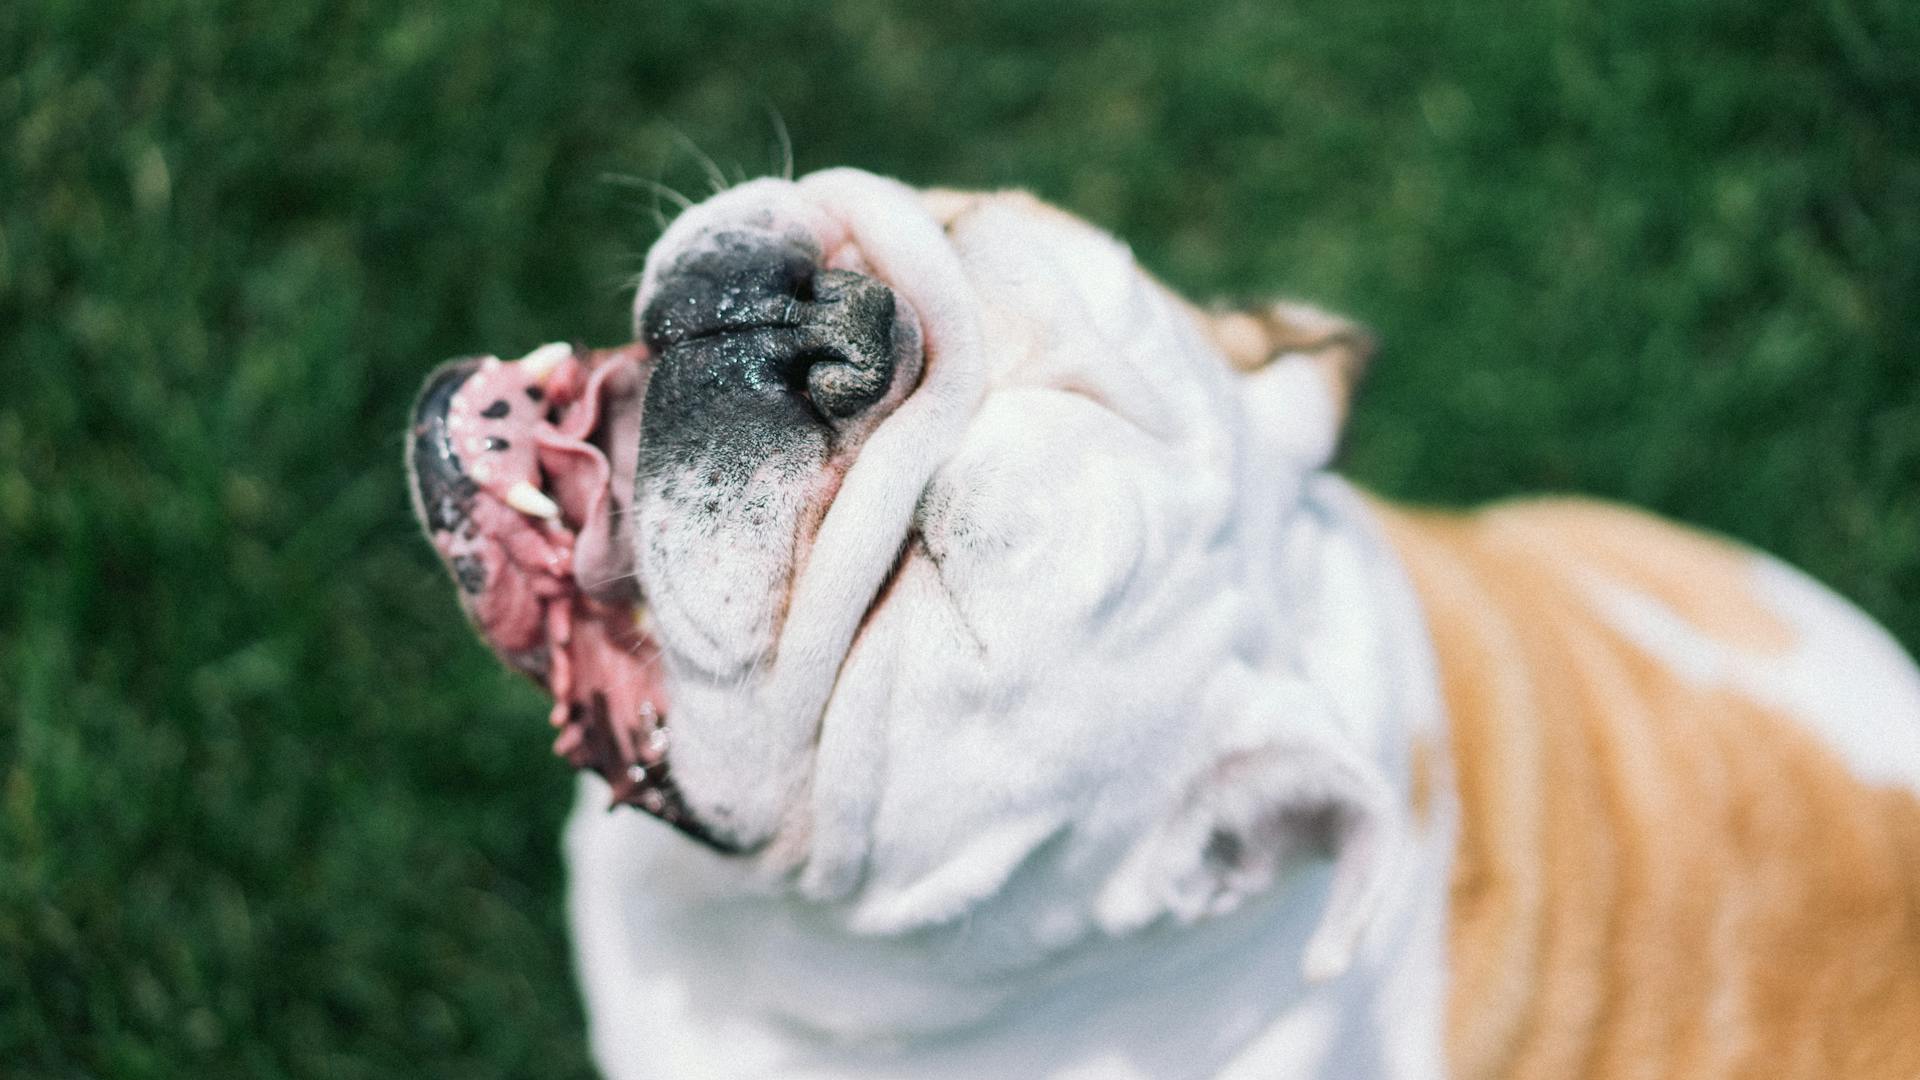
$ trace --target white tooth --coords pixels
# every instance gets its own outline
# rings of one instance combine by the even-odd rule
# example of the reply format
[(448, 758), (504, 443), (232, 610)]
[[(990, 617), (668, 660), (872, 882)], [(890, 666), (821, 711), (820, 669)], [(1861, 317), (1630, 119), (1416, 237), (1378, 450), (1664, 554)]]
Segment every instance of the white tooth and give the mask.
[(528, 481), (522, 480), (511, 486), (505, 493), (505, 501), (513, 508), (527, 515), (551, 520), (559, 518), (560, 510), (554, 501)]
[(539, 347), (527, 354), (519, 363), (526, 378), (534, 384), (543, 384), (559, 365), (574, 354), (572, 346), (565, 342), (553, 342)]

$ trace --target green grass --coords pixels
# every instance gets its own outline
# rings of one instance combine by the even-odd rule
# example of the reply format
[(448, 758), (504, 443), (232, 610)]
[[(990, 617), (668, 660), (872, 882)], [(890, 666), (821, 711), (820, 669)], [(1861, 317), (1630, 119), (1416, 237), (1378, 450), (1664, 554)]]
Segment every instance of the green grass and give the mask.
[(762, 173), (775, 153), (767, 106), (785, 116), (802, 169), (848, 163), (926, 183), (1026, 186), (1120, 233), (1167, 280), (1197, 296), (1296, 293), (1360, 315), (1385, 339), (1352, 435), (1351, 471), (1388, 494), (1450, 503), (1552, 488), (1627, 498), (1775, 549), (1856, 597), (1913, 646), (1920, 632), (1920, 7), (1905, 0), (1630, 0), (1614, 5), (1326, 0), (1213, 7), (1011, 1), (960, 5), (581, 5), (39, 0), (0, 7), (0, 937), (0, 1071), (11, 1077), (571, 1077), (588, 1073), (565, 948), (556, 832), (569, 795), (532, 691), (502, 674), (467, 632), (403, 501), (398, 432), (416, 380), (440, 357), (574, 336), (613, 342), (625, 329), (623, 286), (653, 233), (647, 198), (604, 178), (615, 172), (701, 185), (677, 130), (724, 163)]

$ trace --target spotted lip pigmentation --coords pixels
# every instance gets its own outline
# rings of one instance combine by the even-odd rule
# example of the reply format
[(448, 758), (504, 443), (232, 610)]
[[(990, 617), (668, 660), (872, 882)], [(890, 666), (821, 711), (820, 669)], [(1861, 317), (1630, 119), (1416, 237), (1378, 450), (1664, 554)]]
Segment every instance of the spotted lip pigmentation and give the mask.
[(482, 636), (508, 664), (543, 685), (553, 697), (554, 751), (571, 764), (597, 772), (612, 788), (614, 806), (633, 805), (720, 851), (736, 849), (696, 820), (670, 773), (665, 696), (658, 669), (658, 648), (641, 627), (644, 605), (634, 574), (627, 520), (639, 443), (639, 422), (652, 360), (642, 344), (597, 351), (556, 342), (511, 363), (491, 356), (451, 361), (430, 376), (415, 407), (409, 462), (417, 511), (437, 552), (458, 584), (463, 607)]

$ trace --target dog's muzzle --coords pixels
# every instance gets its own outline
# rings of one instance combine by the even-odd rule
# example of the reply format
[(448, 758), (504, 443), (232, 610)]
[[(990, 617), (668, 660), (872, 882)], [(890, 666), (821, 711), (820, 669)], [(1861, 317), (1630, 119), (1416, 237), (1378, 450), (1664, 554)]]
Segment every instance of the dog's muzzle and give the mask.
[[(769, 655), (779, 634), (794, 576), (846, 471), (869, 433), (913, 387), (923, 366), (920, 324), (888, 286), (859, 272), (859, 255), (844, 247), (836, 264), (808, 241), (767, 231), (733, 228), (700, 237), (651, 282), (638, 323), (643, 343), (607, 351), (548, 345), (515, 362), (483, 358), (446, 365), (430, 379), (416, 409), (409, 460), (417, 508), (478, 629), (507, 662), (545, 685), (555, 698), (556, 752), (607, 779), (615, 802), (636, 805), (721, 850), (737, 851), (720, 794), (710, 819), (698, 812), (669, 765), (667, 670), (726, 673), (729, 686)], [(675, 724), (674, 757), (704, 752), (698, 738), (728, 717), (703, 699), (686, 729)], [(656, 619), (639, 619), (645, 601), (653, 601)]]

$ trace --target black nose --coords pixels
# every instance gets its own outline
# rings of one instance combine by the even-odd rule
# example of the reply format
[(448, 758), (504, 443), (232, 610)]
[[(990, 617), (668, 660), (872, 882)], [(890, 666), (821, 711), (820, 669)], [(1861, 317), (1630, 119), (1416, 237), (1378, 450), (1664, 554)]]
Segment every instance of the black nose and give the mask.
[(824, 435), (857, 423), (888, 395), (898, 369), (895, 296), (882, 282), (847, 270), (819, 270), (815, 254), (796, 242), (755, 234), (722, 234), (676, 261), (661, 275), (639, 321), (641, 336), (657, 357), (646, 400), (644, 439), (649, 446), (718, 449), (723, 442), (730, 456), (754, 458), (796, 438)]

